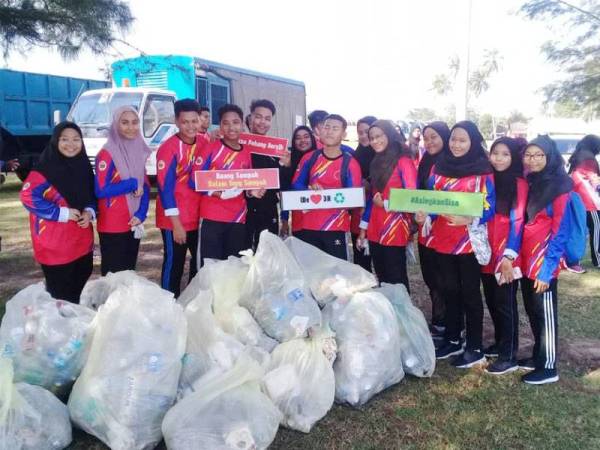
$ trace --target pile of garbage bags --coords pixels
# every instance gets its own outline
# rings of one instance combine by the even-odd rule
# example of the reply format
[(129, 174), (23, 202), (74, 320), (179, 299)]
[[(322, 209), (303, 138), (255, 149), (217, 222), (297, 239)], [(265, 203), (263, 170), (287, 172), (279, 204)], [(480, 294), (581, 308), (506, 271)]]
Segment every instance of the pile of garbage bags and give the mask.
[[(0, 449), (63, 449), (71, 440), (71, 422), (106, 443), (112, 449), (151, 449), (164, 438), (168, 449), (266, 449), (274, 439), (280, 425), (306, 433), (338, 402), (359, 407), (383, 390), (400, 382), (406, 373), (419, 377), (431, 376), (435, 368), (435, 354), (426, 322), (402, 285), (384, 285), (378, 288), (375, 277), (360, 267), (331, 256), (295, 238), (281, 239), (264, 231), (255, 254), (250, 251), (223, 261), (207, 261), (177, 300), (154, 283), (128, 270), (87, 282), (80, 306), (52, 299), (39, 284), (26, 287), (8, 302), (0, 330), (0, 424)], [(75, 379), (66, 407), (49, 390), (65, 395)], [(35, 428), (41, 421), (56, 425)]]

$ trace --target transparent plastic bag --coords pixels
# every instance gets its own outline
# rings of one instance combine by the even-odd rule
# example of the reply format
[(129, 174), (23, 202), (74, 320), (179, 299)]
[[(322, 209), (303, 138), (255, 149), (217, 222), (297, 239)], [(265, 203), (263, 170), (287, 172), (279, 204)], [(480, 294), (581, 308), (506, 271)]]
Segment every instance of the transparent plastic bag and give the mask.
[(313, 246), (295, 237), (290, 237), (285, 240), (285, 244), (294, 256), (298, 263), (314, 297), (321, 306), (337, 298), (350, 298), (354, 293), (370, 289), (378, 284), (374, 275), (360, 266), (332, 256)]
[(80, 297), (80, 304), (96, 310), (105, 303), (109, 296), (120, 287), (127, 287), (137, 285), (157, 286), (156, 284), (138, 274), (132, 270), (127, 270), (114, 273), (108, 273), (106, 276), (89, 281), (85, 285)]
[(6, 312), (0, 326), (0, 355), (13, 359), (15, 380), (41, 386), (59, 395), (65, 394), (80, 373), (87, 358), (93, 330), (92, 321), (97, 313), (86, 307), (60, 300), (55, 300), (46, 292), (43, 282), (26, 287), (6, 303)]
[(240, 298), (240, 304), (246, 307), (267, 334), (278, 341), (283, 342), (296, 338), (307, 336), (310, 328), (321, 326), (321, 314), (317, 304), (308, 291), (301, 269), (291, 253), (286, 247), (279, 237), (265, 230), (261, 233), (256, 253), (251, 262), (249, 271)]
[(425, 318), (421, 310), (413, 305), (405, 286), (401, 284), (391, 284), (383, 283), (381, 288), (375, 289), (375, 292), (380, 292), (390, 301), (395, 311), (398, 320), (401, 340), (401, 350), (404, 372), (419, 377), (431, 377), (435, 369), (436, 360), (434, 344)]
[(404, 376), (402, 365), (400, 333), (395, 313), (389, 301), (381, 293), (370, 291), (354, 294), (349, 301), (337, 300), (328, 304), (324, 310), (324, 317), (336, 335), (338, 351), (334, 366), (336, 386), (336, 402), (345, 403), (355, 406), (364, 404), (377, 393), (401, 381)]
[(242, 307), (238, 303), (243, 285), (247, 276), (249, 268), (249, 259), (247, 255), (240, 258), (231, 256), (225, 261), (208, 260), (177, 300), (179, 304), (185, 305), (192, 301), (200, 291), (210, 292), (212, 296), (212, 306), (214, 315), (221, 329), (234, 337), (243, 344), (250, 347), (255, 347), (254, 354), (265, 356), (278, 344), (275, 340), (267, 336), (246, 308)]
[(274, 439), (282, 416), (277, 408), (266, 395), (261, 392), (259, 382), (264, 373), (258, 364), (250, 358), (244, 356), (239, 358), (233, 368), (223, 374), (209, 373), (199, 381), (197, 390), (176, 404), (166, 415), (162, 425), (165, 442), (169, 450), (211, 450), (224, 449), (257, 450), (266, 449)]
[(40, 387), (23, 383), (13, 383), (13, 367), (10, 359), (0, 357), (0, 450), (60, 450), (68, 446), (72, 439), (72, 430), (67, 407), (48, 391)]
[(96, 319), (96, 328), (88, 360), (81, 375), (75, 383), (68, 404), (72, 420), (85, 431), (99, 438), (113, 449), (126, 449), (130, 450), (154, 448), (161, 439), (161, 423), (164, 416), (175, 400), (186, 342), (187, 324), (182, 308), (174, 300), (172, 294), (154, 285), (137, 284), (117, 289), (99, 309)]
[(314, 424), (326, 415), (333, 405), (335, 394), (335, 378), (332, 366), (335, 355), (336, 344), (333, 333), (328, 330), (319, 332), (315, 337), (291, 340), (278, 345), (273, 351), (268, 371), (263, 380), (263, 389), (283, 414), (282, 424), (292, 429), (308, 433)]

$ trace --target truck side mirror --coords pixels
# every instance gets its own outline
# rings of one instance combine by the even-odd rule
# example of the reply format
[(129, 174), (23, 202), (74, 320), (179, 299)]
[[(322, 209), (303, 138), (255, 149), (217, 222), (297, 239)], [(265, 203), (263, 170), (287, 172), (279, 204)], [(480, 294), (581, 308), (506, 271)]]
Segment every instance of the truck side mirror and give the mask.
[(55, 126), (62, 121), (61, 115), (61, 111), (59, 110), (54, 110), (53, 115), (53, 122)]

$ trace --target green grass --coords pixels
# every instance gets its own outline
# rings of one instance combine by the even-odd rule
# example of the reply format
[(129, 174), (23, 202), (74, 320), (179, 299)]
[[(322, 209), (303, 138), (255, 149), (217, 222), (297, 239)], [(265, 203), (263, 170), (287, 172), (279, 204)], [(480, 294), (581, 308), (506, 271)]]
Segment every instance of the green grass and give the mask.
[[(600, 345), (600, 272), (592, 268), (587, 258), (584, 263), (589, 272), (583, 275), (563, 274), (559, 282), (560, 342), (559, 348), (561, 380), (558, 384), (540, 387), (527, 386), (520, 382), (518, 372), (496, 378), (480, 370), (458, 371), (442, 361), (431, 379), (417, 379), (410, 377), (376, 397), (360, 410), (337, 405), (307, 435), (281, 428), (271, 448), (276, 449), (509, 449), (600, 449), (600, 370)], [(8, 183), (0, 187), (0, 233), (3, 237), (3, 249), (0, 256), (0, 317), (4, 302), (25, 285), (41, 280), (42, 276), (31, 255), (27, 215), (18, 201), (19, 184), (11, 178)], [(139, 268), (142, 275), (158, 280), (162, 253), (160, 236), (152, 225), (154, 218), (149, 217), (149, 233), (142, 246)], [(429, 306), (418, 268), (414, 266), (409, 269), (414, 301), (428, 313)], [(74, 429), (74, 443), (68, 448), (80, 450), (98, 450), (107, 448), (94, 438)], [(526, 354), (531, 344), (527, 319), (521, 306), (520, 317), (522, 353)], [(487, 315), (485, 336), (492, 336)]]

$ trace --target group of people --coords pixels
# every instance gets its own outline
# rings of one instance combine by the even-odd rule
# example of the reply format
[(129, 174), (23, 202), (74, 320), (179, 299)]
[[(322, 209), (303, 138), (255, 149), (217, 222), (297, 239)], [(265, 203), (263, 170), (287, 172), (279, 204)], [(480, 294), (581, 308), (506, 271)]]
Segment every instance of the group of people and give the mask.
[[(557, 381), (557, 278), (573, 222), (567, 217), (577, 191), (587, 209), (593, 265), (600, 266), (600, 172), (596, 158), (600, 151), (600, 138), (589, 135), (580, 142), (570, 161), (570, 177), (554, 142), (545, 135), (528, 142), (507, 137), (496, 140), (488, 152), (478, 127), (470, 121), (457, 122), (451, 129), (444, 122), (431, 122), (407, 139), (392, 122), (367, 116), (357, 121), (358, 149), (343, 144), (348, 124), (342, 116), (319, 110), (308, 115), (310, 126), (298, 126), (292, 134), (290, 151), (280, 158), (255, 154), (238, 142), (245, 123), (253, 134), (268, 135), (277, 108), (267, 99), (253, 101), (247, 121), (240, 107), (229, 103), (218, 110), (219, 130), (208, 131), (206, 112), (194, 99), (183, 99), (175, 103), (175, 120), (179, 131), (160, 146), (156, 158), (157, 183), (156, 222), (163, 239), (162, 287), (179, 296), (186, 258), (190, 254), (190, 281), (207, 258), (223, 259), (249, 248), (256, 248), (261, 230), (293, 235), (334, 256), (351, 260), (376, 274), (379, 282), (402, 283), (410, 290), (407, 272), (407, 251), (416, 235), (421, 270), (432, 301), (431, 329), (438, 360), (453, 357), (452, 366), (467, 369), (494, 355), (497, 359), (485, 369), (490, 373), (503, 374), (523, 367), (530, 370), (522, 380), (533, 385)], [(96, 158), (94, 172), (86, 154), (80, 128), (70, 121), (58, 124), (38, 166), (30, 173), (21, 191), (22, 202), (29, 211), (34, 255), (43, 268), (47, 289), (53, 297), (76, 302), (92, 271), (93, 223), (95, 219), (99, 233), (102, 274), (135, 268), (150, 201), (150, 185), (145, 168), (150, 151), (141, 135), (139, 113), (132, 107), (123, 107), (114, 111), (107, 141)], [(279, 191), (262, 189), (197, 192), (194, 181), (195, 171), (247, 169), (252, 168), (278, 168), (281, 191), (364, 188), (367, 200), (364, 208), (281, 211)], [(482, 217), (399, 212), (389, 209), (391, 189), (417, 189), (484, 194)], [(535, 342), (531, 358), (517, 361), (518, 339), (517, 293), (519, 281)], [(495, 327), (495, 345), (482, 348), (483, 306), (480, 283)]]

